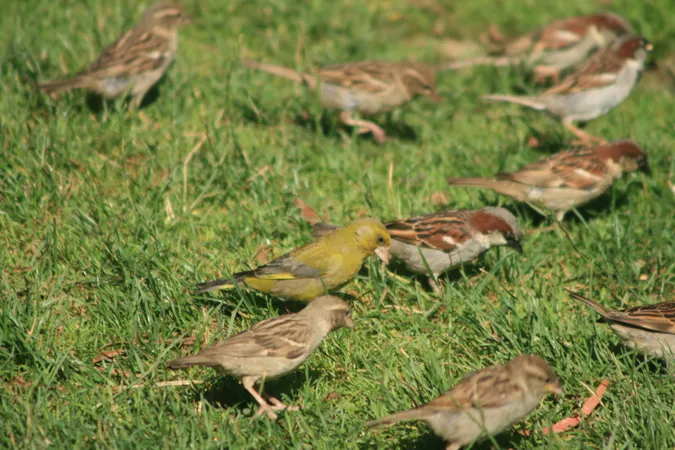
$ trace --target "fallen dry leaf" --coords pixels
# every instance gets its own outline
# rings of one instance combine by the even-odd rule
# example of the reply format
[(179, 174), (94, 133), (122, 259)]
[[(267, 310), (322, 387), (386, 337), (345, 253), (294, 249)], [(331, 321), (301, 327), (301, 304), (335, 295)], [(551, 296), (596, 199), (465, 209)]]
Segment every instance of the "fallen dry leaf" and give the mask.
[(268, 255), (272, 249), (270, 245), (263, 243), (257, 249), (254, 257), (257, 262), (261, 265), (265, 265), (269, 262)]
[(300, 198), (296, 198), (294, 202), (295, 206), (301, 209), (301, 214), (304, 220), (313, 225), (320, 222), (325, 222), (315, 211)]
[(126, 353), (126, 350), (122, 349), (118, 349), (116, 350), (110, 350), (104, 351), (99, 355), (92, 360), (92, 364), (96, 364), (104, 360), (109, 360), (114, 358), (114, 357), (122, 355)]
[[(600, 403), (603, 396), (607, 389), (609, 383), (609, 379), (604, 379), (597, 388), (595, 394), (586, 399), (580, 410), (580, 415), (563, 419), (555, 424), (549, 429), (549, 427), (545, 427), (542, 431), (546, 435), (552, 432), (557, 434), (562, 433), (579, 425), (581, 421), (582, 417), (586, 417), (590, 415)], [(519, 433), (528, 437), (532, 433), (530, 430), (524, 430)]]

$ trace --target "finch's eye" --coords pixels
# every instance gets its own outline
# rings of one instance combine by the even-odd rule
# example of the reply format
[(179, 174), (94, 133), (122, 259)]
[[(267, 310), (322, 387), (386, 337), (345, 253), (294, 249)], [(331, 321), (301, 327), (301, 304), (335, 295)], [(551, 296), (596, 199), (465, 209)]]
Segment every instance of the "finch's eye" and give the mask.
[(383, 236), (379, 235), (377, 239), (378, 244), (384, 244), (384, 240)]
[(345, 312), (345, 316), (347, 317), (350, 317), (351, 316), (351, 312), (352, 311), (348, 310)]

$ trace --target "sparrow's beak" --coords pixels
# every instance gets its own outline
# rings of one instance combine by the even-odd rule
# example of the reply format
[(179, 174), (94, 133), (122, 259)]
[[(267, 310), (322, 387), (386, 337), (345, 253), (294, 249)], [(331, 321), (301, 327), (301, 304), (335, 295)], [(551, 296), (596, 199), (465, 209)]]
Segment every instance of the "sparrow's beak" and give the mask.
[(508, 242), (507, 245), (519, 253), (523, 254), (523, 249), (520, 241), (514, 240), (512, 240)]
[(651, 169), (646, 159), (639, 165), (639, 170), (640, 170), (647, 175), (651, 175)]
[(435, 90), (430, 90), (427, 94), (428, 97), (433, 101), (437, 103), (440, 102), (441, 98), (436, 92)]
[(653, 44), (650, 42), (646, 42), (644, 46), (645, 50), (648, 51), (652, 51), (653, 49)]
[(387, 247), (378, 247), (375, 251), (375, 253), (384, 263), (388, 265), (390, 261), (390, 255), (389, 248)]
[(183, 25), (187, 25), (193, 23), (193, 21), (192, 17), (186, 14), (184, 14), (181, 21)]
[(354, 323), (351, 317), (349, 317), (345, 322), (345, 326), (351, 329), (352, 328), (354, 327)]
[(556, 383), (549, 383), (545, 385), (545, 388), (546, 392), (556, 395), (562, 395), (564, 391), (562, 387), (559, 383), (555, 382)]

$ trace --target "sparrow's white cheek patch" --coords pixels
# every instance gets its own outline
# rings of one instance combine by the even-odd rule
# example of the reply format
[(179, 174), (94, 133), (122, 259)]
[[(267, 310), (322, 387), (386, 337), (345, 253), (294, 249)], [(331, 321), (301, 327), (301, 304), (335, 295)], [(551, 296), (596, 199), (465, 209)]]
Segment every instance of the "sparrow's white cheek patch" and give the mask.
[(158, 51), (153, 51), (148, 54), (148, 57), (152, 59), (159, 59), (163, 57), (164, 56), (162, 52)]

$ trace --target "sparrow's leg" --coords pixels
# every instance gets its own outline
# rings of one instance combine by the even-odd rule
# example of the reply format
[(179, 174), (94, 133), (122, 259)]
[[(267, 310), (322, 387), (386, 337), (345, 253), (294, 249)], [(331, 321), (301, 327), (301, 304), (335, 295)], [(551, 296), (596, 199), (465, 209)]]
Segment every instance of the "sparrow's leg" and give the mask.
[(273, 420), (276, 420), (278, 416), (272, 409), (271, 405), (267, 403), (259, 393), (254, 389), (254, 385), (257, 380), (257, 377), (243, 377), (241, 381), (244, 387), (253, 397), (259, 404), (260, 406), (254, 417), (257, 417), (264, 413), (267, 413), (268, 417)]
[(339, 118), (342, 123), (349, 126), (358, 127), (362, 127), (357, 130), (357, 134), (372, 133), (374, 140), (379, 144), (385, 143), (387, 139), (384, 130), (373, 122), (362, 120), (358, 120), (351, 117), (351, 113), (348, 111), (344, 111), (340, 114)]
[(595, 136), (585, 132), (579, 128), (575, 126), (569, 121), (563, 121), (564, 126), (578, 138), (572, 142), (572, 145), (588, 146), (595, 144), (600, 145), (604, 145), (608, 142), (602, 138)]
[(435, 278), (430, 276), (429, 278), (428, 276), (428, 282), (432, 290), (435, 294), (439, 294), (440, 293), (440, 289), (437, 282), (436, 282)]
[(279, 410), (296, 411), (302, 409), (298, 406), (288, 406), (286, 405), (276, 398), (263, 393), (263, 396), (267, 401), (269, 403), (272, 410)]
[(462, 444), (457, 442), (451, 442), (453, 443), (449, 443), (446, 447), (445, 450), (458, 450), (461, 448)]
[(563, 222), (562, 221), (567, 211), (559, 211), (556, 213), (556, 217), (559, 222)]

